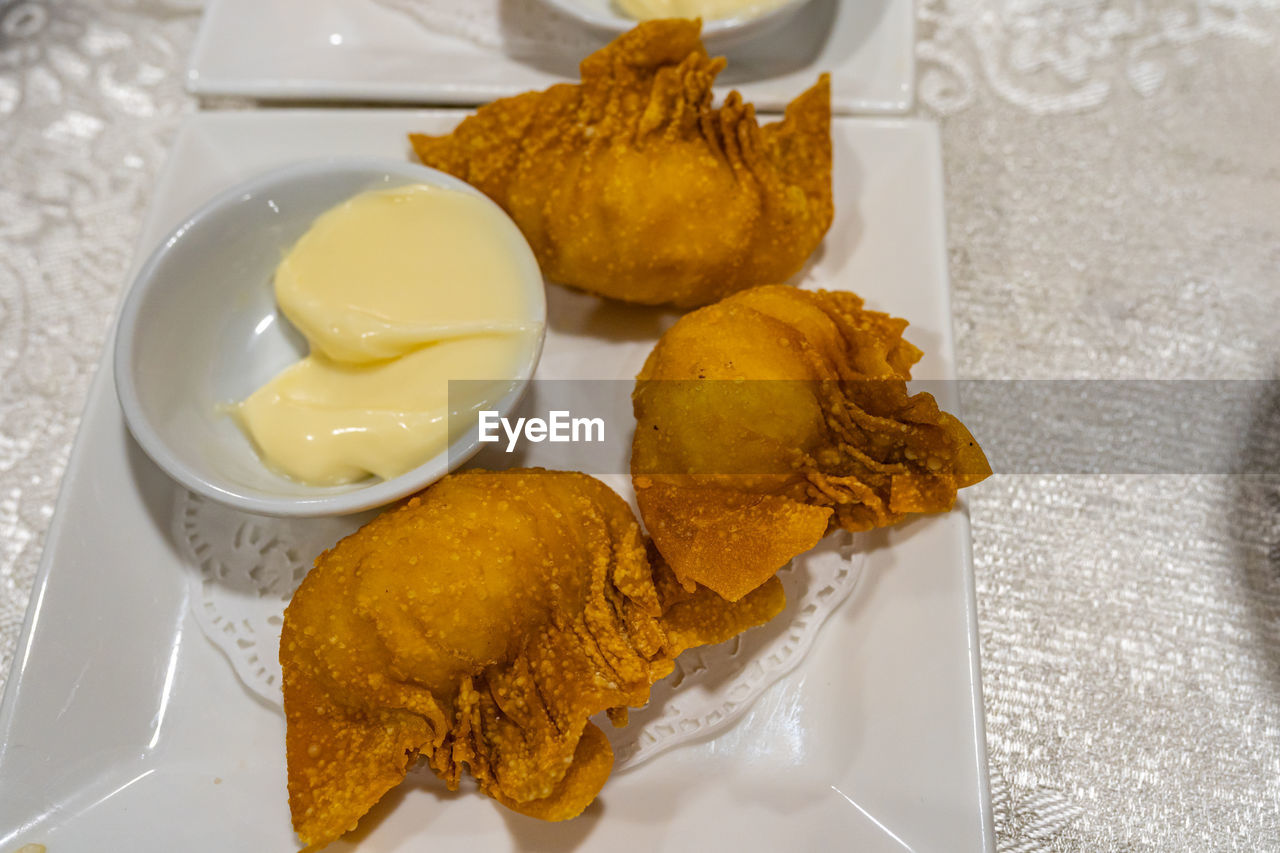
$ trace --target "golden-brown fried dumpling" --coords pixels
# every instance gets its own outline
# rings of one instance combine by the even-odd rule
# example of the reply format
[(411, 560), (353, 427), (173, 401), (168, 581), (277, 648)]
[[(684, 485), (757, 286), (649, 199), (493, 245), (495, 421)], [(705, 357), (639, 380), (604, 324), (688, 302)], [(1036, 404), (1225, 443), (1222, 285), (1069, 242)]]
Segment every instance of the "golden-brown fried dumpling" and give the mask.
[(386, 512), (318, 558), (286, 611), (281, 640), (289, 794), (295, 829), (304, 844), (321, 846), (344, 834), (422, 757), (454, 789), (465, 764), (483, 791), (514, 810), (549, 821), (576, 817), (596, 796), (614, 763), (608, 740), (588, 719), (604, 709), (624, 720), (626, 706), (644, 705), (653, 682), (671, 672), (674, 657), (687, 647), (725, 639), (776, 614), (785, 603), (779, 583), (733, 605), (704, 590), (687, 591), (662, 564), (651, 565), (638, 524), (626, 503), (601, 482), (582, 474), (532, 469), (506, 472), (471, 471), (447, 477), (395, 510)]
[(958, 489), (984, 479), (991, 471), (981, 450), (960, 421), (940, 410), (929, 393), (908, 395), (905, 382), (921, 352), (901, 338), (907, 321), (863, 309), (862, 300), (848, 292), (810, 292), (774, 285), (744, 292), (685, 316), (662, 337), (642, 368), (633, 397), (637, 426), (631, 463), (638, 504), (654, 544), (682, 582), (701, 584), (733, 601), (751, 592), (794, 556), (814, 546), (832, 525), (856, 531), (895, 523), (909, 514), (951, 509)]
[(709, 58), (700, 42), (698, 21), (662, 20), (642, 23), (581, 63), (581, 85), (565, 84), (500, 100), (483, 107), (448, 136), (410, 136), (421, 162), (457, 176), (481, 189), (511, 215), (534, 249), (547, 279), (622, 300), (646, 304), (703, 305), (738, 290), (784, 281), (801, 269), (832, 221), (829, 80), (825, 77), (790, 105), (783, 121), (760, 127), (752, 107), (733, 92), (718, 109), (712, 106), (712, 84), (726, 61)]

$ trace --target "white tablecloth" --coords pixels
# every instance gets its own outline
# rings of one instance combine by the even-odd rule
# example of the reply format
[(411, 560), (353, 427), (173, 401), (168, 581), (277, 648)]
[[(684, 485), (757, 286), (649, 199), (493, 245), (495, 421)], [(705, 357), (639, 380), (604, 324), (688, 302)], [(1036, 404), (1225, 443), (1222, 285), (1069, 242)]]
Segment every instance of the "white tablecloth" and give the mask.
[[(1280, 3), (1275, 0), (1160, 0), (1154, 3), (1082, 0), (928, 0), (919, 8), (920, 111), (940, 120), (945, 148), (950, 251), (960, 376), (972, 378), (1276, 378), (1280, 355)], [(971, 490), (988, 745), (998, 844), (1007, 851), (1278, 849), (1280, 832), (1280, 483), (1275, 476), (1002, 475)], [(150, 189), (176, 125), (198, 106), (183, 92), (181, 75), (199, 15), (181, 0), (31, 0), (0, 4), (0, 673), (7, 673), (89, 381), (100, 357)], [(1280, 430), (1277, 419), (1239, 429)]]

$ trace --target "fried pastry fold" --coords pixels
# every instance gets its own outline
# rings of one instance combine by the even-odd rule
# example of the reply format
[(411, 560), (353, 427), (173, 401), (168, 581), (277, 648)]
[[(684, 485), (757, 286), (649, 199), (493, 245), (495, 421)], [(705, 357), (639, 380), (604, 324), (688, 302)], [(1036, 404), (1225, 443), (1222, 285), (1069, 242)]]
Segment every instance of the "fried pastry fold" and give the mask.
[(304, 844), (322, 846), (346, 833), (421, 758), (454, 789), (466, 767), (484, 792), (518, 812), (551, 821), (575, 817), (595, 798), (613, 766), (612, 750), (604, 733), (588, 719), (602, 710), (623, 721), (626, 707), (646, 704), (652, 683), (671, 672), (674, 658), (687, 647), (724, 640), (775, 615), (785, 603), (778, 583), (734, 605), (704, 589), (684, 588), (661, 562), (654, 564), (630, 507), (604, 484), (583, 474), (529, 469), (507, 472), (472, 471), (448, 476), (397, 509), (386, 512), (318, 558), (286, 610), (281, 641), (289, 796), (295, 829)]
[(784, 281), (801, 269), (833, 221), (829, 81), (826, 75), (789, 105), (782, 121), (760, 126), (753, 107), (734, 92), (718, 107), (713, 106), (712, 86), (726, 60), (709, 57), (701, 43), (699, 21), (661, 20), (642, 23), (580, 63), (581, 81), (499, 100), (481, 108), (447, 136), (410, 135), (420, 162), (461, 178), (483, 191), (510, 214), (530, 243), (548, 280), (624, 301), (689, 307), (706, 304), (739, 290)]
[(902, 337), (907, 321), (865, 309), (856, 294), (770, 286), (744, 292), (682, 317), (658, 342), (639, 375), (633, 397), (637, 425), (631, 464), (638, 505), (655, 547), (683, 583), (702, 585), (733, 601), (749, 594), (793, 557), (811, 548), (833, 527), (859, 531), (892, 524), (911, 514), (950, 510), (959, 489), (983, 480), (991, 471), (983, 452), (960, 420), (941, 410), (930, 393), (909, 394), (905, 383), (922, 353)]

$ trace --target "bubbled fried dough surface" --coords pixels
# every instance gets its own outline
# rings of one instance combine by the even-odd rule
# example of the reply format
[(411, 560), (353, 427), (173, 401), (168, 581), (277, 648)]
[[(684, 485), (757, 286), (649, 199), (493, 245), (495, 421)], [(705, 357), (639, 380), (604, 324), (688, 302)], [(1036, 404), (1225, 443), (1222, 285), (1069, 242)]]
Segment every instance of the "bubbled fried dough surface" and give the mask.
[(726, 60), (707, 57), (696, 20), (662, 20), (643, 23), (581, 62), (581, 82), (494, 101), (444, 136), (411, 135), (411, 142), (420, 161), (472, 183), (505, 209), (525, 234), (549, 280), (629, 302), (701, 306), (737, 290), (784, 281), (798, 271), (820, 242), (832, 220), (829, 80), (825, 75), (790, 105), (782, 121), (760, 126), (752, 106), (732, 92), (720, 107), (713, 106), (712, 86)]
[(671, 671), (674, 657), (686, 647), (719, 641), (772, 617), (782, 608), (781, 590), (766, 588), (738, 605), (676, 582), (668, 569), (651, 564), (637, 522), (624, 501), (596, 479), (581, 474), (530, 469), (507, 472), (474, 471), (451, 475), (343, 540), (319, 558), (286, 611), (281, 643), (290, 801), (297, 835), (307, 845), (322, 845), (343, 835), (420, 757), (454, 789), (465, 767), (485, 792), (513, 810), (552, 821), (572, 818), (595, 798), (613, 766), (608, 741), (587, 719), (601, 711), (645, 704), (652, 684)]
[(940, 410), (930, 394), (908, 395), (905, 381), (922, 353), (902, 337), (907, 321), (865, 309), (855, 294), (770, 286), (740, 293), (683, 317), (660, 339), (640, 373), (633, 398), (637, 424), (631, 464), (638, 504), (653, 543), (682, 582), (702, 584), (733, 601), (752, 591), (794, 556), (814, 546), (832, 525), (855, 531), (896, 523), (911, 513), (946, 511), (952, 508), (958, 489), (984, 479), (991, 471), (980, 448), (959, 420)]

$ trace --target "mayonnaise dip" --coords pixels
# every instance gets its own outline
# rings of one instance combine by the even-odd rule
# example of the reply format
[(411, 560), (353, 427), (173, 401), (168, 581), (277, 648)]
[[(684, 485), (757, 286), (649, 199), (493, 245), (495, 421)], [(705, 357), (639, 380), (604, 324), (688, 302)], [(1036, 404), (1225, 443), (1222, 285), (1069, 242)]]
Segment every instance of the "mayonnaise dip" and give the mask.
[(662, 18), (702, 18), (708, 20), (755, 17), (783, 5), (786, 0), (614, 0), (623, 13), (637, 20), (648, 20)]
[[(291, 249), (275, 271), (275, 297), (282, 312), (307, 339), (311, 351), (235, 407), (235, 414), (267, 463), (282, 474), (312, 485), (338, 485), (374, 475), (389, 480), (429, 460), (451, 443), (449, 413), (494, 403), (527, 366), (541, 330), (528, 282), (531, 274), (518, 230), (492, 203), (469, 193), (421, 184), (363, 192), (322, 215)], [(449, 380), (496, 380), (455, 385), (451, 402)]]

